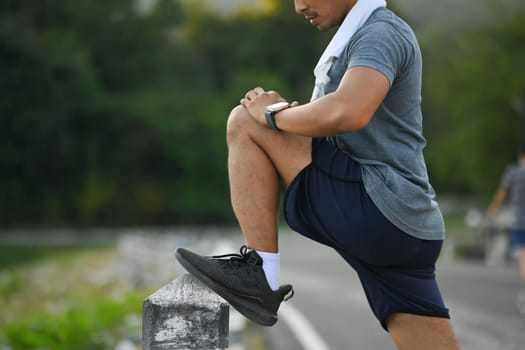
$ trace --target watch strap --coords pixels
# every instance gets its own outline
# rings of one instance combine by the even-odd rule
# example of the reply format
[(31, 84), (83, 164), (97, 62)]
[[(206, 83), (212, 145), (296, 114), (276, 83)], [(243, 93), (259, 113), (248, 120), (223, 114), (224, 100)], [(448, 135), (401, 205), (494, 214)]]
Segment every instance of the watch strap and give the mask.
[(278, 128), (275, 122), (275, 114), (279, 111), (271, 111), (267, 110), (265, 113), (266, 120), (268, 127), (275, 131), (282, 131), (282, 130)]

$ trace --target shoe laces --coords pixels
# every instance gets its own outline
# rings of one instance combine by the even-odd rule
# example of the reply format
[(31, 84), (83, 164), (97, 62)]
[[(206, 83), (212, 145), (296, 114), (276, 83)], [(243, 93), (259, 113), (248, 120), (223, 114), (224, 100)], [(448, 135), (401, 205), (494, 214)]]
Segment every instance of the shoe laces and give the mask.
[(237, 265), (241, 263), (247, 263), (251, 265), (255, 265), (259, 260), (254, 256), (249, 254), (249, 248), (244, 244), (240, 249), (240, 254), (232, 253), (234, 254), (229, 254), (210, 256), (209, 258), (223, 261), (228, 262), (232, 265)]
[[(235, 268), (241, 264), (245, 264), (256, 265), (259, 260), (258, 257), (250, 256), (249, 251), (250, 253), (249, 249), (246, 245), (242, 245), (240, 249), (239, 254), (233, 253), (220, 255), (210, 256), (209, 258), (223, 261), (225, 263), (231, 268)], [(290, 286), (290, 290), (285, 293), (282, 297), (285, 302), (292, 298), (295, 293), (293, 287)]]

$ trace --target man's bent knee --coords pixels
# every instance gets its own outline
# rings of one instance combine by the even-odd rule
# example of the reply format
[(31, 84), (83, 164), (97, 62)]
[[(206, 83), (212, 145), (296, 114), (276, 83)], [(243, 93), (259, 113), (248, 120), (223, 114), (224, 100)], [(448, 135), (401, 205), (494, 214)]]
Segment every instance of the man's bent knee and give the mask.
[(241, 105), (234, 108), (229, 115), (227, 122), (227, 126), (226, 130), (227, 138), (228, 143), (233, 140), (240, 135), (246, 135), (251, 125), (256, 124), (256, 122), (250, 115), (246, 108)]
[(288, 185), (303, 168), (311, 162), (311, 138), (291, 134), (275, 132), (265, 126), (258, 123), (249, 113), (245, 107), (241, 106), (237, 106), (230, 113), (227, 124), (227, 143), (230, 150), (234, 148), (244, 149), (247, 145), (246, 142), (253, 143), (265, 152), (266, 155), (271, 161), (286, 185)]

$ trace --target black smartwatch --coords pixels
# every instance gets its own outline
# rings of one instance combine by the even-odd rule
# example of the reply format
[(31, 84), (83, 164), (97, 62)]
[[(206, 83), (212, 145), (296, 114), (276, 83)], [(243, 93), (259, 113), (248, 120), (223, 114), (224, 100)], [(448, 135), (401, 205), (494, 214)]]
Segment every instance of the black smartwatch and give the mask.
[(282, 130), (278, 128), (275, 122), (275, 114), (281, 111), (290, 107), (290, 104), (287, 102), (280, 102), (275, 104), (269, 105), (266, 109), (265, 115), (267, 124), (270, 129), (277, 131), (282, 131)]

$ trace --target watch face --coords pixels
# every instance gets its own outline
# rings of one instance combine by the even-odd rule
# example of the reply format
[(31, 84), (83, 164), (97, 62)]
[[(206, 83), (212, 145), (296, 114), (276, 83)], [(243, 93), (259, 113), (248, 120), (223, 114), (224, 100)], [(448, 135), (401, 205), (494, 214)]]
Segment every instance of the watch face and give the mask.
[(268, 106), (267, 109), (269, 111), (276, 112), (274, 111), (279, 111), (281, 110), (289, 107), (289, 103), (287, 102), (278, 102), (280, 103), (273, 104)]

